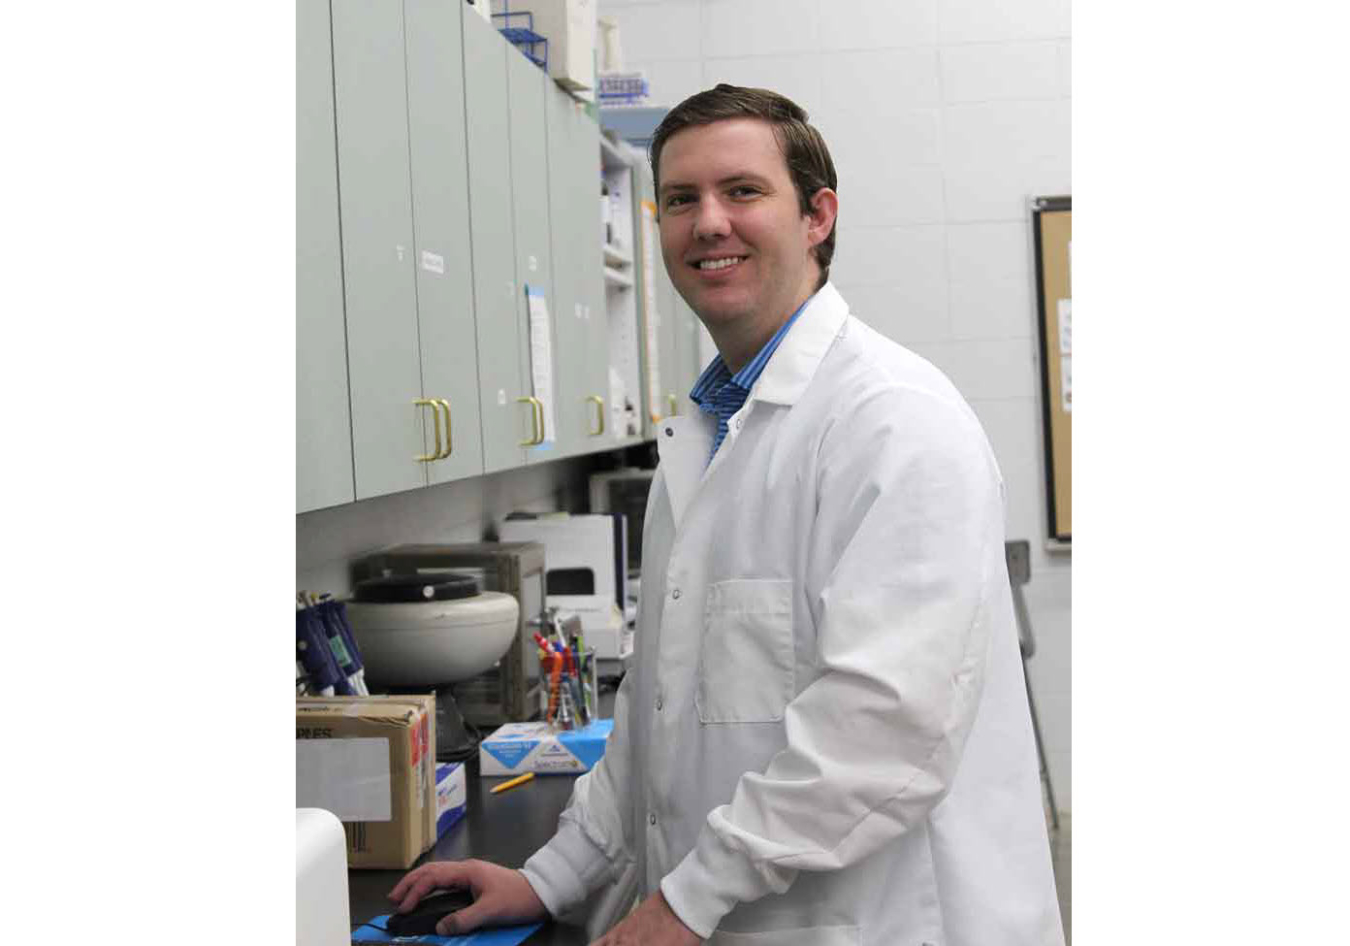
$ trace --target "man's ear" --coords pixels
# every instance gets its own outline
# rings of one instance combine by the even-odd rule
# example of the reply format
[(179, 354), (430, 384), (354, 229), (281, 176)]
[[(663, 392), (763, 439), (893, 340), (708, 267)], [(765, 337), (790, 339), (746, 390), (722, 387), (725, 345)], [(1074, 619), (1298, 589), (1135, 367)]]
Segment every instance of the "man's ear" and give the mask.
[(833, 229), (838, 214), (838, 196), (831, 188), (821, 187), (810, 199), (811, 212), (807, 215), (808, 223), (808, 238), (810, 246), (814, 247), (825, 240)]

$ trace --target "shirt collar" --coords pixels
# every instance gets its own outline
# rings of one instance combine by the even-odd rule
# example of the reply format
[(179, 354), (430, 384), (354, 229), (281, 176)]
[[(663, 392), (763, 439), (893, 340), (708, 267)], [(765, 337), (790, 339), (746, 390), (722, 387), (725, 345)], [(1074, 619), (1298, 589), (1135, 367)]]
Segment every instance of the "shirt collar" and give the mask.
[(703, 372), (691, 390), (689, 398), (701, 406), (708, 397), (729, 383), (748, 393), (753, 387), (782, 341), (798, 318), (814, 298), (814, 293), (792, 314), (753, 358), (733, 376), (719, 352)]

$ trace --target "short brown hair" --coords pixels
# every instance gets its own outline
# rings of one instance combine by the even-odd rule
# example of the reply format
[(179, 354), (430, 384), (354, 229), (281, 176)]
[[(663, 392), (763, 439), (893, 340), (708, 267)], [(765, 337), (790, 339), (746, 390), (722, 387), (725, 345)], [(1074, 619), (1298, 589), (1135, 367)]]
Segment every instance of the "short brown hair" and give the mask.
[[(837, 174), (827, 147), (819, 131), (809, 124), (806, 111), (784, 96), (769, 90), (718, 84), (715, 88), (698, 93), (684, 100), (667, 114), (654, 132), (648, 151), (656, 189), (660, 189), (659, 166), (661, 151), (671, 136), (689, 127), (707, 125), (719, 121), (740, 118), (760, 119), (769, 123), (773, 129), (798, 196), (801, 214), (811, 214), (810, 198), (824, 186), (837, 191)], [(836, 241), (836, 227), (832, 226), (830, 234), (812, 250), (821, 270), (817, 290), (826, 283)]]

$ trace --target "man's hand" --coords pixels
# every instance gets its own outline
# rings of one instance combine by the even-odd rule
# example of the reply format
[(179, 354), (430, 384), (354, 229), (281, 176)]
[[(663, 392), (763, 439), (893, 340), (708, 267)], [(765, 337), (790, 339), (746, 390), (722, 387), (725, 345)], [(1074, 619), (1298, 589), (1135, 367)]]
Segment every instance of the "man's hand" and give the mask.
[(548, 918), (548, 912), (523, 874), (518, 871), (479, 860), (429, 862), (406, 874), (388, 895), (400, 914), (412, 910), (422, 898), (437, 889), (469, 889), (475, 898), (474, 904), (442, 919), (435, 929), (438, 935), (447, 936), (463, 934), (485, 925), (506, 925), (539, 921)]
[(702, 940), (674, 914), (659, 889), (591, 946), (697, 946)]

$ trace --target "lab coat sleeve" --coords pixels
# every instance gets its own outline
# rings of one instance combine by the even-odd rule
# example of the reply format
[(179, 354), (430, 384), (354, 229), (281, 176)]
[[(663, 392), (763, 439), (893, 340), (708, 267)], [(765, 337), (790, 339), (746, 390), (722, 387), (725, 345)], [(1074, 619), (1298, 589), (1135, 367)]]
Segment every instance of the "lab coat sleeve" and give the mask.
[(817, 676), (789, 702), (784, 715), (786, 745), (763, 770), (742, 775), (730, 801), (711, 812), (691, 851), (660, 885), (673, 910), (696, 933), (707, 938), (734, 904), (787, 890), (799, 871), (831, 871), (855, 864), (923, 821), (949, 787), (980, 700), (990, 628), (987, 598), (1003, 574), (1002, 484), (979, 422), (963, 404), (891, 384), (859, 395), (852, 410), (836, 410), (820, 437), (814, 475), (816, 512), (807, 545), (802, 583), (807, 611), (794, 619), (814, 623)]
[(521, 870), (551, 915), (557, 918), (580, 904), (590, 893), (619, 874), (632, 857), (626, 817), (631, 764), (627, 741), (631, 683), (636, 674), (628, 673), (624, 678), (616, 697), (614, 718), (617, 724), (608, 739), (604, 756), (590, 771), (576, 780), (568, 806), (560, 817), (559, 829), (551, 840), (528, 859)]

